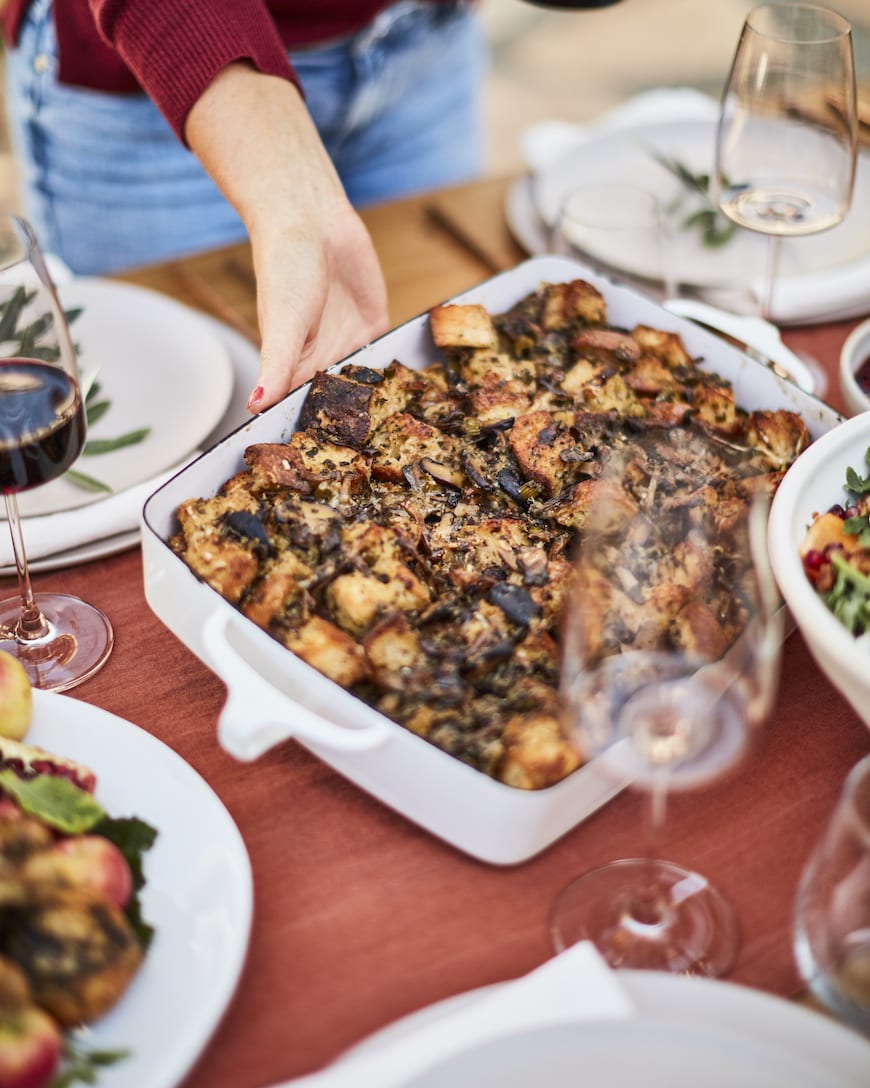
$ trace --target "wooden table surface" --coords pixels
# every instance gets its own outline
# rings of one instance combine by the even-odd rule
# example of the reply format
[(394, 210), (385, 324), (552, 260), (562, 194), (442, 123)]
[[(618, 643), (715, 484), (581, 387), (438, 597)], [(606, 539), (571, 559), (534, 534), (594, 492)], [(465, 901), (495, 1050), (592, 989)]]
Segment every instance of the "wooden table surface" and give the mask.
[[(116, 629), (116, 646), (104, 670), (70, 694), (137, 723), (173, 747), (207, 780), (232, 813), (248, 846), (254, 875), (255, 915), (247, 964), (225, 1017), (185, 1082), (186, 1088), (257, 1088), (313, 1070), (378, 1027), (440, 998), (524, 973), (550, 956), (547, 912), (560, 887), (585, 868), (638, 852), (641, 797), (626, 791), (534, 860), (502, 870), (468, 858), (407, 821), (332, 771), (295, 742), (284, 743), (253, 764), (239, 764), (220, 749), (214, 733), (225, 688), (151, 613), (145, 601), (139, 549), (34, 578), (35, 588), (75, 592), (105, 609)], [(788, 639), (778, 702), (760, 747), (737, 775), (706, 790), (673, 798), (665, 830), (664, 853), (679, 863), (698, 868), (721, 886), (738, 910), (744, 943), (732, 979), (784, 996), (801, 990), (791, 957), (791, 913), (799, 871), (827, 819), (848, 769), (870, 750), (870, 732), (821, 674), (798, 633)], [(369, 210), (364, 214), (384, 268), (395, 324), (523, 259), (505, 228), (501, 207), (507, 180), (497, 179)], [(241, 246), (137, 271), (122, 278), (168, 293), (256, 337), (255, 292), (248, 249)], [(788, 330), (786, 341), (823, 359), (830, 374), (853, 321)], [(466, 233), (474, 253), (453, 235)]]

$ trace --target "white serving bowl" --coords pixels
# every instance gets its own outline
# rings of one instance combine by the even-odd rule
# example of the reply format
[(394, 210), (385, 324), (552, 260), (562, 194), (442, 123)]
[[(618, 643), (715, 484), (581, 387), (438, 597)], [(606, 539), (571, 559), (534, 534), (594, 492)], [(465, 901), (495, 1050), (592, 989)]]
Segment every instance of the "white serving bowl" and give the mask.
[(861, 389), (855, 377), (855, 373), (862, 363), (870, 358), (870, 318), (857, 326), (845, 341), (840, 353), (840, 388), (849, 415), (853, 416), (870, 409), (870, 396)]
[(867, 640), (857, 641), (829, 610), (806, 576), (799, 553), (799, 547), (807, 528), (816, 514), (822, 513), (837, 503), (847, 504), (848, 495), (844, 486), (847, 467), (852, 466), (863, 477), (867, 472), (865, 455), (870, 443), (870, 413), (865, 412), (841, 423), (815, 440), (785, 474), (772, 503), (769, 524), (769, 549), (772, 568), (781, 592), (817, 663), (870, 728), (870, 647)]

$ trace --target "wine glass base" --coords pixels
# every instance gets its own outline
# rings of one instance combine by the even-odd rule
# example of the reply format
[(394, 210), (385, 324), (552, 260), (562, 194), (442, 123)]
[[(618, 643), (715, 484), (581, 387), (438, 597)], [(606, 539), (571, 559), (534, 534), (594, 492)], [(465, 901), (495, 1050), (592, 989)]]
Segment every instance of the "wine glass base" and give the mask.
[(21, 611), (21, 597), (0, 600), (0, 649), (17, 658), (24, 667), (34, 688), (59, 692), (70, 689), (94, 675), (106, 661), (112, 648), (114, 637), (112, 625), (102, 611), (78, 598), (65, 594), (41, 593), (35, 595), (35, 602), (49, 626), (43, 637), (23, 638), (15, 634)]
[(559, 952), (582, 940), (591, 940), (608, 963), (615, 968), (649, 969), (675, 973), (716, 977), (726, 974), (735, 960), (739, 942), (737, 920), (732, 907), (703, 876), (668, 862), (648, 859), (624, 859), (583, 874), (566, 887), (558, 897), (552, 911), (550, 929), (555, 947)]

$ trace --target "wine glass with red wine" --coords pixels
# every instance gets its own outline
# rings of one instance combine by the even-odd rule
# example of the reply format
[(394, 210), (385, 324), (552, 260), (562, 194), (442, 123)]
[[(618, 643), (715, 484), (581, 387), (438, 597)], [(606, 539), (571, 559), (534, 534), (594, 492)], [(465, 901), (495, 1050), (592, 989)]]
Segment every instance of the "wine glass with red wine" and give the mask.
[(85, 440), (85, 416), (78, 378), (76, 359), (67, 321), (31, 226), (18, 216), (4, 214), (0, 216), (0, 491), (4, 496), (18, 579), (19, 596), (0, 601), (0, 648), (20, 660), (35, 687), (63, 692), (91, 676), (103, 665), (114, 643), (111, 623), (100, 610), (75, 597), (58, 593), (33, 594), (16, 495), (60, 477), (78, 457)]

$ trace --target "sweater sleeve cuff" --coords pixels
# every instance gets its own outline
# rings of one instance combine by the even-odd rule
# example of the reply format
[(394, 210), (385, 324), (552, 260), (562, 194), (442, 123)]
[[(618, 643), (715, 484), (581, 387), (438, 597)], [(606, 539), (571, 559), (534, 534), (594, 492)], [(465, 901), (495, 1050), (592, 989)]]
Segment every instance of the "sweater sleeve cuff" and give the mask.
[(286, 49), (263, 3), (255, 0), (177, 0), (172, 4), (129, 3), (122, 0), (90, 0), (100, 32), (117, 51), (165, 117), (181, 141), (185, 143), (184, 128), (189, 111), (220, 70), (233, 61), (246, 60), (259, 71), (287, 79), (300, 86), (287, 57)]

